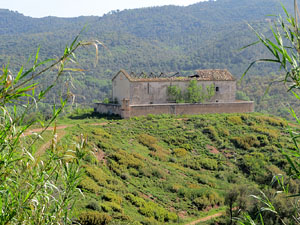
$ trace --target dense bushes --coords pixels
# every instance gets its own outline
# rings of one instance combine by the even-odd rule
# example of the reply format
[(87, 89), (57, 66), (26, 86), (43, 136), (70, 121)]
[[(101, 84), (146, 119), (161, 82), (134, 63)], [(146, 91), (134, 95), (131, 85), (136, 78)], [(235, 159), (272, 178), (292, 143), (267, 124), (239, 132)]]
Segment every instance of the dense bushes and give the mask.
[[(114, 146), (105, 149), (105, 161), (100, 165), (96, 165), (89, 162), (84, 166), (87, 177), (92, 180), (90, 186), (94, 184), (98, 188), (81, 188), (98, 202), (100, 209), (94, 204), (84, 204), (84, 208), (107, 213), (118, 223), (123, 224), (124, 213), (130, 217), (128, 221), (138, 221), (143, 224), (174, 224), (178, 218), (168, 210), (174, 208), (178, 211), (187, 211), (192, 215), (198, 215), (199, 211), (206, 211), (217, 206), (222, 206), (224, 201), (223, 193), (235, 184), (239, 186), (248, 182), (250, 187), (267, 184), (276, 172), (289, 172), (285, 166), (287, 161), (279, 157), (280, 146), (293, 146), (287, 139), (284, 129), (281, 125), (275, 126), (264, 120), (264, 129), (273, 130), (281, 134), (276, 138), (252, 128), (257, 126), (261, 114), (223, 114), (221, 115), (205, 115), (182, 117), (177, 117), (168, 115), (140, 117), (129, 120), (122, 120), (108, 126), (101, 127), (105, 131), (94, 132), (89, 144), (91, 149), (94, 143), (105, 142), (108, 146), (111, 142)], [(292, 189), (297, 190), (297, 184), (285, 180), (290, 183)], [(278, 167), (269, 168), (265, 162), (269, 162)], [(179, 219), (184, 223), (184, 219)]]
[(138, 212), (147, 217), (151, 217), (156, 219), (157, 221), (162, 222), (176, 221), (177, 219), (177, 215), (174, 213), (169, 212), (165, 209), (156, 204), (156, 203), (149, 201), (146, 202), (145, 200), (139, 197), (135, 196), (131, 194), (126, 194), (125, 198), (130, 201), (133, 205), (139, 208)]
[(209, 127), (205, 127), (203, 130), (203, 133), (206, 134), (208, 134), (209, 138), (214, 141), (220, 141), (220, 139), (218, 133), (214, 127), (212, 126), (207, 126)]
[(194, 157), (188, 160), (184, 163), (184, 166), (191, 168), (195, 170), (207, 169), (208, 170), (218, 170), (220, 163), (217, 162), (217, 160), (211, 158), (207, 158), (204, 156), (197, 156), (199, 157)]
[(240, 116), (230, 116), (227, 118), (228, 122), (232, 123), (236, 125), (240, 125), (244, 123), (243, 122)]
[(246, 149), (244, 150), (248, 150), (252, 147), (258, 147), (260, 146), (260, 142), (255, 135), (246, 135), (242, 137), (235, 137), (231, 138), (231, 140), (235, 145), (236, 147)]
[(140, 134), (138, 137), (139, 142), (148, 147), (150, 147), (154, 144), (157, 144), (157, 139), (154, 137), (147, 134)]
[(189, 189), (183, 188), (178, 191), (179, 196), (183, 196), (192, 200), (193, 205), (199, 210), (203, 210), (209, 207), (219, 206), (223, 205), (224, 201), (224, 198), (222, 197), (216, 192), (210, 189), (200, 188), (194, 188), (196, 189), (191, 188)]
[(109, 162), (109, 167), (117, 173), (119, 173), (116, 171), (121, 171), (123, 172), (127, 170), (129, 168), (133, 168), (138, 170), (144, 167), (144, 163), (139, 159), (133, 155), (126, 152), (127, 151), (120, 150), (119, 151), (112, 153), (109, 156), (108, 154)]
[(187, 155), (187, 151), (185, 149), (181, 148), (177, 148), (173, 150), (174, 154), (178, 157), (183, 157)]
[(100, 187), (98, 185), (94, 180), (87, 176), (84, 176), (82, 180), (78, 186), (80, 189), (88, 191), (94, 193), (98, 193), (100, 191)]
[(162, 222), (178, 221), (177, 220), (177, 215), (174, 213), (169, 212), (165, 209), (159, 206), (153, 202), (147, 202), (145, 205), (139, 208), (139, 212), (143, 215), (147, 217), (154, 217), (157, 221)]
[(157, 144), (158, 140), (154, 137), (146, 134), (142, 134), (138, 136), (138, 138), (139, 142), (148, 147), (150, 149), (148, 150), (160, 152), (164, 149)]
[(79, 223), (83, 225), (104, 225), (109, 224), (109, 223), (112, 219), (112, 217), (107, 214), (103, 213), (100, 213), (96, 211), (88, 211), (84, 212), (81, 212), (78, 219)]

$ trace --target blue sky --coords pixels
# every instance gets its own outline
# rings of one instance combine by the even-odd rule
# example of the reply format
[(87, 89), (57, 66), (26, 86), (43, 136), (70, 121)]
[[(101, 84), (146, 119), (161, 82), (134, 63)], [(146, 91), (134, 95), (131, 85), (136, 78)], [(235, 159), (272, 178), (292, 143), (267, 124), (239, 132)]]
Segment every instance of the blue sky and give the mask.
[(122, 0), (57, 0), (0, 0), (0, 8), (3, 8), (12, 10), (17, 11), (27, 16), (36, 17), (54, 16), (65, 17), (75, 17), (83, 15), (94, 15), (101, 16), (106, 13), (112, 10), (118, 10), (137, 8), (153, 6), (172, 5), (179, 5), (184, 6), (192, 4), (199, 2), (204, 0)]

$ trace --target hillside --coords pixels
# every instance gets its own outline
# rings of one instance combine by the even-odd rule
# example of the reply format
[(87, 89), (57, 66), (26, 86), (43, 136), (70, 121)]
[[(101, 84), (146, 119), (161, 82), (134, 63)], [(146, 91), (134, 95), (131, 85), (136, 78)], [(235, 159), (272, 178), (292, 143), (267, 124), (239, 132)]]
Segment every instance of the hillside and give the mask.
[[(175, 72), (179, 71), (184, 75), (196, 69), (215, 68), (227, 68), (238, 77), (242, 74), (249, 63), (254, 59), (262, 57), (266, 54), (258, 47), (253, 47), (243, 51), (237, 51), (242, 47), (256, 40), (254, 35), (248, 27), (247, 23), (262, 30), (267, 24), (266, 19), (268, 14), (277, 14), (283, 12), (278, 0), (219, 0), (217, 1), (201, 2), (187, 7), (167, 6), (110, 12), (102, 17), (83, 17), (63, 19), (64, 18), (48, 17), (38, 19), (24, 16), (21, 14), (4, 9), (0, 10), (0, 65), (6, 64), (9, 60), (12, 72), (16, 73), (21, 64), (25, 64), (29, 55), (34, 54), (37, 48), (41, 45), (40, 58), (51, 58), (62, 54), (62, 50), (87, 24), (87, 28), (80, 37), (85, 40), (98, 40), (104, 43), (108, 50), (101, 48), (99, 63), (94, 68), (94, 50), (79, 52), (79, 66), (86, 70), (84, 75), (78, 74), (72, 77), (75, 88), (70, 88), (78, 97), (76, 102), (90, 102), (101, 99), (110, 94), (110, 78), (121, 68), (138, 73), (142, 71), (149, 72)], [(262, 64), (254, 68), (251, 72), (258, 75), (265, 75), (274, 70), (271, 66)], [(50, 80), (46, 78), (41, 82), (46, 83)], [(53, 99), (52, 95), (47, 99)], [(288, 9), (292, 6), (286, 5)]]
[[(84, 137), (86, 154), (83, 167), (84, 171), (83, 179), (79, 187), (83, 193), (76, 205), (77, 218), (81, 218), (83, 224), (104, 224), (176, 224), (186, 224), (199, 218), (219, 212), (225, 213), (227, 205), (225, 200), (231, 190), (238, 194), (238, 200), (234, 204), (237, 214), (240, 208), (243, 212), (255, 212), (258, 203), (249, 198), (248, 194), (255, 194), (258, 188), (264, 189), (265, 193), (270, 194), (276, 192), (269, 186), (275, 174), (285, 174), (290, 171), (286, 159), (282, 157), (281, 149), (294, 149), (287, 130), (287, 122), (279, 118), (261, 114), (219, 114), (179, 117), (175, 117), (167, 115), (139, 117), (128, 120), (86, 119), (94, 115), (89, 113), (70, 116), (59, 123), (68, 124), (63, 132), (58, 130), (59, 140), (58, 151), (75, 148), (71, 143), (78, 142)], [(282, 208), (284, 218), (290, 218), (293, 213), (288, 200), (277, 195), (274, 202)], [(299, 185), (296, 181), (286, 179), (290, 185), (289, 190), (293, 193), (297, 193)], [(214, 219), (225, 225), (227, 217)], [(270, 224), (275, 224), (276, 217), (269, 216), (269, 220), (275, 222)], [(97, 222), (91, 223), (94, 218)]]

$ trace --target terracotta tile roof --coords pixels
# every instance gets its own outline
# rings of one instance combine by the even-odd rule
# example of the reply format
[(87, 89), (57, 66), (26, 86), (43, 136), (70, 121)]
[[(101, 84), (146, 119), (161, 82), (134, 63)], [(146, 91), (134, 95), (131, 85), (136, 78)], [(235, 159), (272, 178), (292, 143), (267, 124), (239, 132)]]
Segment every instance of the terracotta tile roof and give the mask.
[(228, 70), (224, 69), (208, 69), (204, 70), (195, 70), (196, 74), (189, 77), (165, 77), (153, 78), (149, 77), (147, 78), (140, 77), (142, 78), (134, 77), (130, 76), (125, 70), (121, 70), (111, 79), (113, 80), (121, 73), (123, 73), (127, 79), (131, 81), (132, 82), (151, 82), (172, 81), (189, 81), (192, 79), (196, 79), (200, 81), (235, 81), (235, 79), (231, 73)]

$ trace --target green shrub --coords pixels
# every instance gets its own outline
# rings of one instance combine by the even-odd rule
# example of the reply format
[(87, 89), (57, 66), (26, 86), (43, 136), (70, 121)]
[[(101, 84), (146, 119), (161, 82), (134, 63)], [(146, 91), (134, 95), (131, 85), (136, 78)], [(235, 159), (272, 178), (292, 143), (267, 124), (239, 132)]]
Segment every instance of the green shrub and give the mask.
[(90, 202), (86, 205), (87, 210), (88, 209), (90, 209), (96, 211), (100, 211), (100, 207), (98, 203), (99, 202), (93, 201), (92, 201)]
[(140, 174), (140, 172), (134, 168), (129, 168), (128, 170), (130, 174), (136, 177), (138, 177)]
[(261, 141), (257, 140), (257, 137), (253, 135), (246, 135), (248, 136), (239, 137), (235, 137), (231, 138), (231, 142), (233, 142), (236, 147), (246, 149), (244, 150), (248, 150), (252, 147), (258, 147), (260, 146), (260, 142)]
[(181, 88), (177, 86), (173, 85), (172, 85), (168, 87), (167, 92), (168, 99), (169, 101), (179, 103), (184, 102), (184, 101)]
[(81, 189), (92, 192), (93, 193), (99, 193), (100, 189), (100, 188), (94, 180), (87, 176), (84, 176), (82, 180), (78, 186)]
[(224, 204), (224, 199), (219, 196), (220, 195), (213, 191), (205, 191), (207, 192), (202, 192), (201, 196), (197, 197), (193, 199), (193, 204), (199, 209), (197, 210), (202, 210), (210, 206), (212, 206), (212, 207), (216, 205), (219, 206)]
[[(118, 221), (116, 221), (115, 225), (126, 224), (133, 224), (131, 223), (127, 223), (132, 220), (130, 216), (126, 215), (123, 213), (120, 214), (119, 212), (118, 214), (114, 214), (114, 220), (117, 220), (126, 221), (126, 223), (121, 223)], [(138, 222), (136, 222), (132, 225), (140, 225), (140, 223)]]
[(130, 154), (123, 150), (119, 150), (116, 152), (112, 153), (108, 155), (108, 158), (112, 160), (107, 161), (109, 162), (109, 167), (113, 170), (115, 171), (116, 167), (117, 168), (122, 171), (125, 172), (124, 170), (131, 167), (136, 169), (138, 170), (143, 167), (144, 167), (144, 163), (139, 159), (134, 156), (135, 155)]
[(261, 181), (260, 177), (266, 177), (267, 175), (267, 171), (265, 168), (267, 164), (267, 159), (262, 153), (254, 152), (253, 153), (245, 155), (242, 160), (242, 164), (241, 165), (244, 172), (252, 176), (254, 180), (259, 181)]
[(90, 177), (100, 185), (102, 186), (106, 186), (107, 185), (107, 181), (109, 178), (104, 171), (100, 168), (99, 167), (86, 165), (85, 168), (85, 170), (88, 176)]
[(242, 114), (241, 117), (243, 121), (245, 121), (249, 120), (250, 116), (249, 118), (249, 114)]
[(147, 202), (145, 205), (139, 208), (139, 213), (147, 217), (154, 217), (157, 221), (162, 222), (175, 221), (177, 220), (177, 216), (175, 213), (169, 212), (165, 209), (153, 202)]
[(111, 207), (104, 203), (103, 203), (99, 205), (101, 206), (100, 207), (103, 212), (108, 212), (112, 211)]
[(202, 85), (198, 85), (197, 80), (194, 79), (190, 81), (186, 91), (181, 90), (181, 88), (177, 86), (173, 85), (169, 86), (167, 90), (168, 100), (170, 101), (174, 101), (177, 103), (185, 103), (183, 102), (190, 103), (202, 103), (207, 100), (210, 100), (215, 94), (215, 88), (214, 84), (212, 84), (205, 87), (207, 88), (203, 90), (203, 89)]
[(152, 145), (157, 143), (157, 139), (156, 138), (151, 136), (147, 134), (142, 134), (138, 136), (138, 138), (139, 142), (148, 147), (150, 147)]
[(157, 160), (164, 161), (164, 162), (168, 161), (168, 155), (163, 151), (157, 151), (153, 152), (150, 152), (149, 155), (155, 159)]
[(142, 220), (144, 221), (140, 222), (144, 225), (160, 225), (160, 223), (156, 221), (152, 216), (151, 218), (146, 218)]
[(251, 128), (252, 130), (261, 134), (264, 134), (271, 137), (271, 138), (276, 139), (278, 138), (279, 134), (278, 130), (265, 128), (266, 127), (255, 125), (257, 126), (251, 126)]
[(90, 164), (98, 165), (96, 164), (98, 164), (98, 160), (97, 159), (93, 154), (89, 152), (89, 153), (85, 155), (84, 160)]
[(226, 128), (222, 128), (224, 127), (220, 128), (219, 127), (219, 132), (221, 136), (226, 137), (230, 136), (230, 131)]
[(187, 155), (187, 151), (185, 149), (181, 148), (177, 148), (173, 150), (173, 151), (177, 158), (178, 157), (183, 157)]
[(153, 168), (152, 173), (153, 176), (159, 178), (165, 178), (165, 173), (161, 170), (163, 169), (157, 168)]
[(203, 133), (206, 134), (208, 134), (209, 138), (213, 141), (220, 141), (220, 139), (218, 133), (213, 126), (207, 126), (209, 127), (205, 127), (203, 130)]
[(208, 175), (203, 173), (203, 174), (196, 175), (198, 176), (196, 178), (198, 183), (200, 184), (209, 185), (210, 187), (214, 187), (216, 186), (215, 183), (216, 182), (212, 177)]
[(262, 135), (258, 135), (257, 138), (260, 143), (260, 147), (264, 147), (268, 145), (269, 145), (269, 141), (267, 137), (268, 136)]
[(123, 211), (120, 205), (119, 205), (114, 202), (110, 202), (106, 204), (115, 212), (123, 213)]
[(133, 195), (129, 193), (130, 194), (126, 194), (125, 197), (128, 201), (129, 200), (130, 203), (137, 207), (141, 207), (145, 205), (146, 203), (144, 199)]
[(147, 147), (149, 147), (149, 150), (156, 152), (163, 152), (164, 150), (162, 147), (156, 144), (153, 144)]
[(243, 124), (243, 122), (240, 116), (229, 116), (227, 119), (229, 123), (233, 123), (234, 124), (239, 125)]
[(166, 215), (165, 221), (173, 221), (174, 222), (178, 220), (178, 216), (174, 213), (172, 212), (168, 212), (167, 217)]
[(100, 213), (96, 211), (88, 211), (80, 213), (80, 214), (78, 219), (80, 224), (83, 225), (104, 225), (109, 224), (109, 223), (112, 219), (112, 217), (107, 214), (103, 213)]
[(209, 200), (206, 196), (202, 196), (204, 197), (199, 197), (193, 200), (193, 204), (199, 209), (197, 210), (202, 210), (208, 207), (209, 206), (211, 206), (211, 202)]
[(250, 99), (246, 94), (245, 92), (241, 91), (236, 91), (236, 98), (237, 100), (250, 101)]
[(179, 191), (179, 190), (183, 188), (184, 187), (179, 184), (172, 184), (170, 185), (169, 185), (168, 189), (172, 192), (174, 193)]
[(277, 126), (285, 127), (289, 124), (287, 122), (282, 119), (278, 118), (276, 118), (268, 116), (260, 116), (258, 117), (257, 118), (257, 119), (263, 122), (266, 122), (270, 124), (270, 125)]
[(201, 170), (203, 167), (203, 169), (212, 170), (218, 170), (220, 164), (217, 160), (209, 158), (205, 158), (204, 156), (201, 156), (197, 157), (193, 157), (192, 159), (185, 161), (184, 166), (196, 170)]
[(120, 205), (122, 202), (122, 197), (117, 195), (117, 194), (110, 192), (106, 193), (104, 193), (102, 197), (103, 200), (117, 203)]
[(93, 134), (97, 136), (103, 137), (109, 139), (113, 138), (111, 137), (113, 136), (104, 130), (105, 129), (99, 128), (93, 128), (91, 132)]
[(143, 205), (145, 206), (140, 207), (138, 211), (139, 211), (139, 213), (147, 217), (154, 217), (155, 213), (154, 214), (155, 209), (150, 205), (148, 204)]

